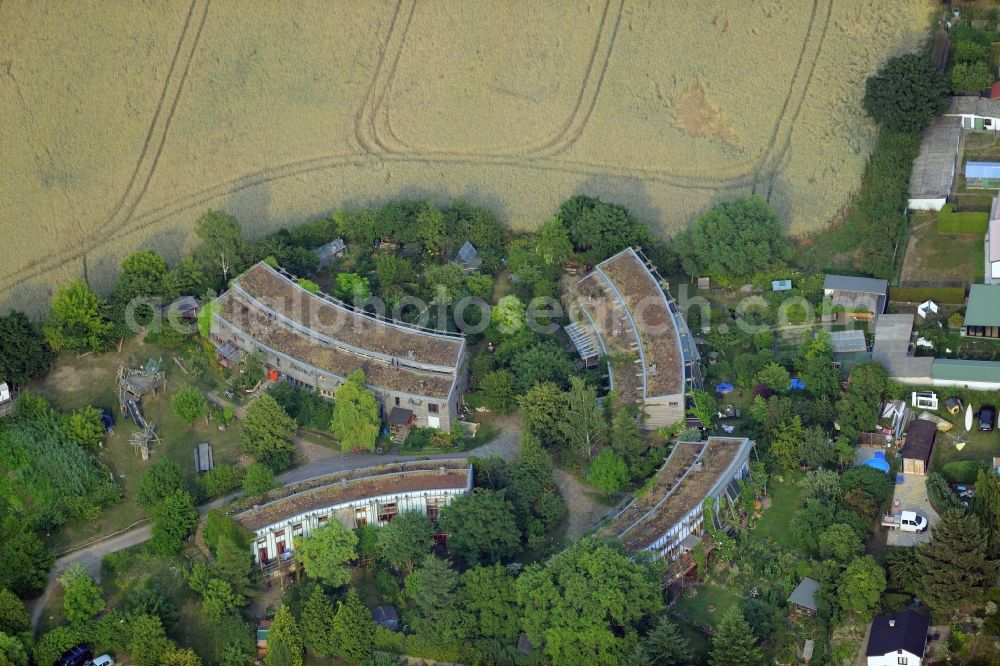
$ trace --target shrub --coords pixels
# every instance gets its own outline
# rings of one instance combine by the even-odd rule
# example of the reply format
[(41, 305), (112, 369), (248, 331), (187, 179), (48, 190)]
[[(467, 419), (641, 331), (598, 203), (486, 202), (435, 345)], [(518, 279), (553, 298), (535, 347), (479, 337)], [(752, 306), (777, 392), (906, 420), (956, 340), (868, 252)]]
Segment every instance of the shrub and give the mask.
[(970, 484), (975, 483), (977, 477), (980, 470), (987, 470), (990, 468), (982, 462), (965, 460), (967, 461), (953, 461), (945, 464), (943, 468), (943, 475), (949, 482), (956, 483)]
[(243, 469), (230, 465), (221, 464), (208, 471), (198, 478), (197, 483), (206, 497), (219, 497), (240, 488), (243, 481)]
[(964, 506), (959, 498), (948, 485), (946, 478), (940, 473), (935, 472), (928, 475), (926, 482), (926, 486), (929, 499), (932, 505), (939, 514), (950, 508), (963, 508)]

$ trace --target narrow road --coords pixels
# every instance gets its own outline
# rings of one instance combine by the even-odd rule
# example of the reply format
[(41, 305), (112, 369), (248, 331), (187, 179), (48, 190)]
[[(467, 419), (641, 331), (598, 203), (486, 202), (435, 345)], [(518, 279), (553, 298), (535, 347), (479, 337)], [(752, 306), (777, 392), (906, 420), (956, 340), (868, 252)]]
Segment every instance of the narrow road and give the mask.
[[(519, 453), (520, 423), (512, 420), (494, 440), (482, 446), (468, 451), (425, 455), (406, 455), (346, 454), (310, 443), (299, 437), (295, 438), (297, 449), (308, 458), (308, 462), (278, 475), (275, 479), (285, 486), (340, 471), (358, 469), (393, 462), (406, 462), (416, 460), (498, 456), (508, 459), (516, 459)], [(109, 554), (141, 544), (151, 538), (151, 525), (148, 523), (68, 553), (57, 560), (49, 576), (48, 584), (42, 594), (36, 599), (25, 604), (31, 616), (31, 629), (35, 630), (51, 595), (58, 585), (58, 577), (70, 564), (81, 563), (87, 567), (96, 580), (100, 581), (101, 561)], [(233, 493), (199, 506), (199, 512), (203, 516), (211, 509), (226, 505), (238, 497), (240, 493)]]

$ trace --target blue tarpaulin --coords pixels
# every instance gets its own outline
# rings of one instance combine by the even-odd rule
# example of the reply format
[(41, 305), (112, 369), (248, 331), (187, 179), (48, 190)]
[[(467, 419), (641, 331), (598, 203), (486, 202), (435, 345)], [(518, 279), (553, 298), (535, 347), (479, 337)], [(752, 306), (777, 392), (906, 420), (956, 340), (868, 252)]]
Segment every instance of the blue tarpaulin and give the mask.
[(885, 459), (873, 457), (865, 461), (862, 465), (868, 466), (881, 471), (888, 473), (890, 470), (890, 465)]
[(797, 378), (792, 378), (791, 381), (790, 390), (801, 390), (805, 389), (805, 383), (801, 379)]
[(716, 387), (716, 392), (721, 394), (725, 394), (734, 390), (734, 386), (729, 383), (719, 383)]

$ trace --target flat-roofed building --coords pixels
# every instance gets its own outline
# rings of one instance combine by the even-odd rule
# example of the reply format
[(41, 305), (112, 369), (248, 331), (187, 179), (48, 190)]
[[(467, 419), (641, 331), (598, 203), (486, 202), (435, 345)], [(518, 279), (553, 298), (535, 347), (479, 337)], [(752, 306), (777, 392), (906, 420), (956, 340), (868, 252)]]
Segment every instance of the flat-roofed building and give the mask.
[(970, 287), (967, 307), (964, 319), (964, 334), (971, 337), (1000, 338), (1000, 284), (975, 284)]
[(260, 352), (268, 369), (296, 385), (330, 398), (348, 375), (359, 369), (365, 371), (366, 383), (380, 401), (385, 416), (394, 409), (412, 412), (412, 425), (450, 430), (458, 416), (459, 402), (467, 384), (466, 345), (462, 335), (423, 329), (363, 312), (329, 296), (313, 293), (298, 285), (290, 275), (261, 262), (233, 280), (228, 290), (212, 303), (211, 336), (223, 365), (233, 366), (243, 354)]
[(827, 274), (824, 281), (824, 297), (831, 299), (833, 305), (841, 307), (849, 314), (856, 317), (876, 317), (884, 312), (888, 299), (888, 280), (861, 277)]
[(635, 248), (628, 248), (601, 263), (575, 283), (570, 304), (572, 315), (582, 327), (596, 332), (602, 352), (609, 356), (609, 376), (612, 388), (621, 402), (639, 406), (646, 415), (642, 427), (652, 430), (685, 419), (685, 394), (692, 388), (700, 388), (702, 383), (699, 353), (687, 324), (662, 280), (644, 257)]
[(336, 473), (273, 491), (271, 500), (248, 508), (233, 515), (237, 523), (254, 533), (253, 554), (257, 563), (266, 569), (290, 560), (298, 540), (333, 520), (350, 529), (363, 525), (383, 526), (405, 511), (420, 511), (436, 522), (439, 510), (458, 496), (471, 493), (474, 471), (467, 460), (431, 460), (390, 464)]
[(711, 437), (705, 442), (678, 442), (656, 476), (648, 493), (636, 498), (600, 529), (604, 535), (618, 537), (629, 551), (649, 550), (672, 563), (668, 573), (671, 582), (690, 569), (692, 551), (706, 533), (702, 505), (707, 498), (715, 499), (715, 520), (721, 525), (725, 520), (719, 513), (720, 498), (727, 497), (734, 501), (740, 494), (739, 481), (749, 476), (750, 454), (755, 444), (746, 438), (730, 437)]

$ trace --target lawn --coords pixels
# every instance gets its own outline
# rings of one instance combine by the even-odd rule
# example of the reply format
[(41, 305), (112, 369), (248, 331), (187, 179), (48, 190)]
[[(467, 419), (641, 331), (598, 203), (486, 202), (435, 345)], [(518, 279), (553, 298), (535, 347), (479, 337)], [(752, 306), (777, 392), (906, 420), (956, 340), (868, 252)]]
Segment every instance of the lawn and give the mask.
[(799, 475), (785, 473), (779, 482), (778, 477), (772, 477), (768, 483), (768, 495), (771, 501), (771, 506), (765, 511), (752, 533), (753, 537), (760, 540), (771, 538), (782, 547), (788, 549), (794, 548), (791, 533), (789, 528), (793, 515), (801, 505), (800, 494), (801, 490), (798, 484)]
[[(677, 611), (686, 615), (693, 624), (700, 626), (709, 624), (716, 625), (723, 614), (731, 606), (740, 602), (740, 596), (728, 589), (711, 583), (707, 583), (697, 587), (698, 595), (692, 598), (684, 597), (677, 601), (676, 606)], [(714, 606), (713, 610), (709, 612), (709, 606)]]
[[(203, 419), (190, 426), (180, 421), (171, 409), (170, 398), (179, 389), (193, 382), (171, 361), (171, 353), (157, 345), (131, 340), (124, 344), (121, 352), (116, 351), (79, 358), (69, 355), (60, 356), (52, 370), (43, 380), (29, 386), (29, 390), (42, 394), (63, 410), (73, 410), (89, 404), (109, 409), (116, 414), (115, 434), (107, 439), (100, 454), (101, 458), (124, 488), (124, 499), (109, 508), (97, 520), (72, 522), (50, 538), (50, 545), (57, 553), (122, 529), (144, 518), (144, 513), (134, 500), (138, 479), (144, 469), (155, 460), (166, 457), (178, 463), (190, 480), (194, 480), (193, 451), (199, 442), (212, 443), (216, 465), (236, 463), (240, 456), (240, 433), (238, 421), (221, 432), (216, 421), (206, 424)], [(163, 356), (166, 376), (166, 391), (144, 399), (142, 407), (147, 420), (155, 424), (161, 443), (152, 445), (150, 461), (142, 461), (129, 442), (129, 437), (137, 428), (118, 414), (115, 387), (116, 372), (119, 364), (143, 363), (148, 359)]]
[(913, 233), (907, 247), (900, 282), (939, 283), (956, 283), (968, 284), (982, 281), (984, 272), (983, 237), (977, 234), (942, 234), (938, 232), (934, 213), (923, 213), (914, 218)]

